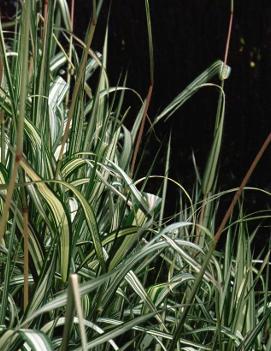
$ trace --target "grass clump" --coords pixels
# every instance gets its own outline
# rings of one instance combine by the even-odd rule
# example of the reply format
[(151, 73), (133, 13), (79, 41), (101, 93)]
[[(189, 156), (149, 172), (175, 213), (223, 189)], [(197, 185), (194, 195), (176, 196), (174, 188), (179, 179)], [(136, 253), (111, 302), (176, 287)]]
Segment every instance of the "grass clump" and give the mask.
[[(270, 270), (270, 250), (265, 250), (258, 258), (253, 255), (252, 240), (261, 230), (260, 224), (253, 233), (247, 223), (252, 219), (262, 222), (263, 216), (246, 216), (240, 202), (238, 212), (224, 228), (246, 183), (245, 178), (222, 224), (216, 233), (216, 219), (219, 200), (233, 190), (218, 193), (216, 189), (219, 157), (222, 139), (225, 104), (224, 81), (230, 71), (225, 61), (217, 61), (199, 76), (156, 117), (155, 123), (169, 117), (201, 88), (212, 86), (219, 94), (213, 144), (203, 177), (198, 176), (193, 195), (188, 194), (182, 185), (169, 178), (171, 148), (168, 142), (164, 176), (156, 177), (161, 180), (161, 191), (157, 194), (146, 193), (146, 182), (152, 182), (151, 166), (144, 179), (136, 180), (133, 175), (154, 84), (150, 7), (146, 0), (146, 9), (150, 56), (150, 86), (145, 100), (124, 85), (125, 79), (116, 87), (111, 87), (107, 74), (107, 31), (102, 53), (92, 51), (92, 42), (102, 2), (93, 1), (92, 16), (84, 43), (73, 35), (73, 16), (66, 1), (24, 1), (13, 21), (0, 25), (0, 43), (2, 75), (0, 97), (1, 128), (0, 179), (1, 184), (0, 261), (1, 284), (0, 289), (0, 349), (4, 351), (21, 350), (223, 350), (271, 350), (270, 321), (271, 311), (269, 274)], [(169, 181), (173, 183), (180, 194), (180, 208), (170, 221), (166, 221), (164, 212)], [(123, 103), (127, 93), (135, 93), (141, 104), (130, 130), (125, 125), (126, 112)], [(216, 245), (223, 231), (227, 234), (224, 250), (216, 251)], [(98, 74), (97, 85), (93, 86), (93, 72)], [(219, 84), (210, 82), (215, 77), (219, 77)], [(76, 48), (77, 44), (81, 46), (81, 55)]]

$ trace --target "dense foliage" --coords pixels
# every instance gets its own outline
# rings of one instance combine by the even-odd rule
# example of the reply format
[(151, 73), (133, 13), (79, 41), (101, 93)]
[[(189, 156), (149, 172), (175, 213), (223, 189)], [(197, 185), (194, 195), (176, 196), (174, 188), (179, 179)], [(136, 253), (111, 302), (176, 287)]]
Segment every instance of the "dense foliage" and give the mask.
[[(150, 9), (146, 0), (150, 69), (150, 86), (148, 96), (144, 98), (125, 86), (126, 77), (121, 78), (118, 86), (110, 87), (107, 69), (107, 27), (102, 54), (92, 49), (92, 42), (102, 2), (93, 1), (92, 16), (84, 43), (73, 35), (73, 16), (65, 0), (43, 1), (23, 1), (14, 19), (0, 25), (1, 77), (0, 106), (1, 127), (0, 180), (1, 184), (0, 259), (1, 284), (0, 289), (0, 349), (4, 351), (21, 350), (225, 350), (271, 350), (270, 324), (271, 320), (270, 281), (270, 250), (266, 249), (256, 258), (252, 252), (252, 239), (261, 233), (261, 224), (268, 212), (246, 215), (241, 202), (227, 227), (222, 229), (226, 238), (223, 250), (215, 250), (219, 235), (215, 235), (217, 223), (217, 209), (221, 198), (237, 190), (233, 189), (217, 192), (218, 163), (222, 139), (225, 103), (224, 80), (229, 77), (230, 69), (223, 61), (216, 61), (201, 74), (162, 111), (156, 117), (150, 131), (160, 122), (167, 119), (200, 89), (211, 88), (218, 91), (217, 112), (213, 143), (203, 177), (199, 173), (195, 162), (195, 184), (193, 193), (189, 194), (180, 184), (168, 177), (171, 152), (170, 138), (167, 146), (164, 176), (152, 175), (152, 163), (145, 171), (145, 177), (137, 180), (134, 174), (152, 90), (153, 74), (153, 57)], [(171, 218), (165, 218), (168, 182), (174, 183), (180, 199), (179, 207)], [(134, 94), (138, 100), (138, 112), (133, 117), (134, 124), (128, 129), (124, 119), (132, 112), (123, 105), (126, 94)], [(151, 194), (146, 191), (147, 184), (155, 180), (162, 184), (157, 194)], [(256, 229), (251, 232), (248, 221), (255, 221)]]

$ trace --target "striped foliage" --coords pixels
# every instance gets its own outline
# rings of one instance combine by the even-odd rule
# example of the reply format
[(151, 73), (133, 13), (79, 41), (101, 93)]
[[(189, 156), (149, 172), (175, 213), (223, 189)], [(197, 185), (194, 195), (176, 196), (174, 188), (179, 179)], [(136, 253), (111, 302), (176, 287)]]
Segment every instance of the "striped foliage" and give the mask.
[[(167, 119), (201, 88), (212, 85), (219, 93), (214, 138), (203, 176), (194, 163), (197, 177), (192, 195), (170, 176), (172, 147), (170, 137), (165, 152), (165, 167), (163, 176), (152, 176), (152, 163), (144, 171), (146, 176), (141, 179), (135, 178), (132, 165), (136, 155), (151, 96), (152, 87), (145, 99), (126, 85), (126, 77), (121, 78), (117, 87), (111, 86), (107, 67), (109, 26), (106, 28), (103, 49), (98, 53), (92, 45), (103, 1), (92, 1), (89, 25), (84, 42), (73, 34), (72, 1), (60, 0), (44, 1), (24, 0), (18, 6), (17, 15), (11, 22), (0, 23), (0, 65), (2, 69), (0, 96), (0, 240), (0, 350), (6, 351), (97, 350), (220, 350), (224, 351), (245, 350), (271, 350), (270, 259), (270, 251), (266, 250), (258, 257), (253, 255), (252, 240), (261, 230), (260, 223), (271, 215), (267, 212), (247, 216), (241, 207), (225, 231), (227, 235), (224, 251), (209, 251), (213, 244), (217, 210), (220, 199), (232, 193), (234, 189), (218, 193), (216, 187), (224, 121), (225, 95), (223, 85), (211, 82), (218, 77), (222, 82), (228, 77), (230, 69), (220, 60), (211, 65), (156, 116), (150, 132), (157, 123)], [(154, 80), (153, 44), (149, 1), (145, 1), (151, 87)], [(169, 184), (175, 187), (180, 197), (180, 203), (174, 214), (168, 219), (166, 211)], [(124, 104), (127, 93), (136, 96), (137, 106), (131, 110)], [(155, 195), (148, 192), (148, 183), (160, 182), (160, 188)], [(257, 223), (257, 230), (251, 233), (250, 221)], [(133, 122), (129, 129), (125, 121), (128, 114)]]

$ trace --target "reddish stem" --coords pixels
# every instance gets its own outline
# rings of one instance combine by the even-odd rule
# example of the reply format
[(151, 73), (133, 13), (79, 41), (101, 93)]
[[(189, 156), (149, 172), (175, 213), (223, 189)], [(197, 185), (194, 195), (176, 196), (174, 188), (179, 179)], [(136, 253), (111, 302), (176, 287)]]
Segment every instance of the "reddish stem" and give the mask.
[(254, 171), (258, 163), (262, 157), (265, 151), (269, 145), (271, 141), (271, 132), (270, 132), (265, 141), (258, 152), (247, 172), (244, 177), (239, 188), (236, 192), (228, 209), (224, 216), (218, 229), (214, 237), (215, 244), (215, 246), (220, 239), (226, 224), (230, 217), (236, 204), (240, 197), (242, 192), (248, 181), (250, 177)]
[(146, 99), (145, 107), (144, 109), (142, 121), (140, 127), (140, 128), (137, 139), (131, 165), (131, 175), (133, 175), (136, 161), (143, 134), (145, 124), (147, 116), (147, 114), (151, 99), (152, 96), (153, 86), (154, 85), (150, 84), (148, 92)]

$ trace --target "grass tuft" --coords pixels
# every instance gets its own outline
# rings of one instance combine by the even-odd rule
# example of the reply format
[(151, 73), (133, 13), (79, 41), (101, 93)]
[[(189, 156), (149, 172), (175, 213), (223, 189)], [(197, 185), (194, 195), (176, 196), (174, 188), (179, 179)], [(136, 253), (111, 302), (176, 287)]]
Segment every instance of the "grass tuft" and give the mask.
[[(84, 42), (73, 34), (75, 1), (22, 1), (13, 22), (0, 24), (0, 66), (2, 70), (0, 96), (0, 244), (0, 351), (31, 350), (93, 350), (97, 351), (118, 350), (174, 350), (269, 351), (271, 346), (270, 247), (263, 248), (261, 254), (255, 253), (253, 242), (261, 233), (265, 221), (270, 219), (270, 210), (264, 210), (251, 214), (246, 212), (244, 199), (248, 191), (259, 191), (268, 196), (263, 190), (245, 186), (271, 140), (270, 133), (238, 188), (220, 190), (218, 174), (226, 103), (225, 79), (229, 78), (230, 68), (227, 64), (233, 14), (233, 1), (224, 60), (217, 60), (194, 80), (155, 117), (149, 133), (154, 131), (156, 124), (166, 120), (200, 89), (211, 86), (219, 91), (214, 127), (214, 138), (204, 171), (198, 170), (194, 154), (195, 183), (192, 194), (170, 176), (172, 148), (170, 136), (167, 144), (149, 165), (142, 179), (136, 179), (137, 160), (143, 148), (144, 129), (154, 86), (154, 62), (150, 3), (145, 0), (150, 75), (147, 79), (148, 90), (145, 98), (126, 86), (127, 75), (120, 79), (117, 86), (111, 86), (107, 67), (109, 26), (106, 27), (103, 49), (99, 52), (91, 48), (103, 2), (92, 0), (92, 14)], [(175, 213), (168, 216), (167, 209), (169, 183), (180, 197)], [(221, 223), (218, 227), (220, 200), (233, 193), (233, 200)], [(166, 156), (163, 175), (153, 175), (155, 160), (162, 154)], [(125, 107), (126, 94), (135, 94), (140, 105), (138, 110)], [(146, 189), (154, 182), (160, 184), (158, 191), (151, 193)], [(226, 239), (222, 250), (218, 250), (217, 245), (223, 233)], [(134, 121), (129, 129), (126, 122), (128, 117)], [(217, 76), (220, 80), (219, 85), (212, 82)]]

